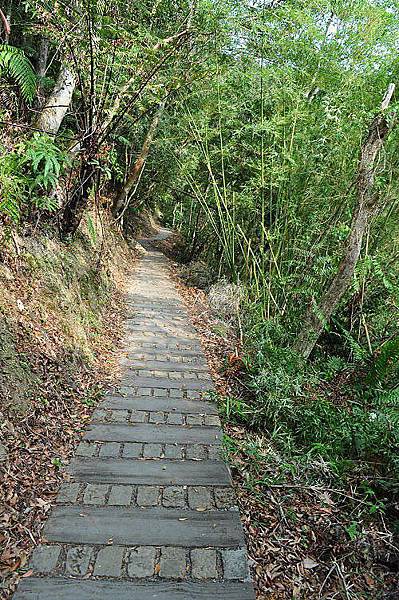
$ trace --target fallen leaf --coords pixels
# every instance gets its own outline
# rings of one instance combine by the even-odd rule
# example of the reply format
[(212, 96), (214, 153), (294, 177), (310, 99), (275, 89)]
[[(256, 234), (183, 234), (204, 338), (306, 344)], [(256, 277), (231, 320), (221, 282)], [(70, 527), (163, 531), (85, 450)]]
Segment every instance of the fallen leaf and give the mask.
[(302, 566), (306, 569), (312, 569), (319, 565), (318, 564), (318, 563), (313, 560), (312, 558), (306, 557), (302, 562)]

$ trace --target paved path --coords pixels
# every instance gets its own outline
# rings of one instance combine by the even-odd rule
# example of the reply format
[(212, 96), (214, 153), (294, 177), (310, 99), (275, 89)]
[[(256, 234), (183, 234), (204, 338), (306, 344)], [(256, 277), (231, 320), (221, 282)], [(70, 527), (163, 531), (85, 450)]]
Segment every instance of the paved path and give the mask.
[[(150, 249), (137, 268), (128, 298), (130, 310), (124, 344), (124, 373), (118, 393), (108, 395), (98, 408), (69, 468), (71, 479), (63, 485), (44, 531), (45, 542), (35, 550), (30, 565), (34, 575), (21, 581), (13, 600), (151, 600), (253, 600), (254, 594), (249, 577), (243, 533), (227, 467), (220, 457), (221, 431), (216, 408), (202, 393), (213, 387), (198, 339), (168, 273), (166, 258), (161, 254)], [(165, 237), (163, 229), (157, 239)]]

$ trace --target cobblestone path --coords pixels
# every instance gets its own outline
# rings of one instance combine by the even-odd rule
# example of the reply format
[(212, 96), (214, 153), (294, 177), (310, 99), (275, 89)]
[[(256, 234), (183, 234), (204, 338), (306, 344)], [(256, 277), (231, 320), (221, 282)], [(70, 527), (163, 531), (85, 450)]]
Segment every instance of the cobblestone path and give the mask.
[(22, 579), (13, 600), (216, 600), (245, 600), (255, 598), (250, 580), (243, 533), (228, 470), (220, 455), (221, 431), (216, 408), (203, 394), (212, 384), (201, 348), (178, 294), (168, 275), (166, 258), (161, 254), (150, 249), (140, 262), (132, 282), (124, 347), (124, 373), (118, 393), (108, 395), (98, 408), (69, 468), (71, 480), (63, 484), (44, 531), (45, 542), (35, 550), (30, 565), (34, 575)]

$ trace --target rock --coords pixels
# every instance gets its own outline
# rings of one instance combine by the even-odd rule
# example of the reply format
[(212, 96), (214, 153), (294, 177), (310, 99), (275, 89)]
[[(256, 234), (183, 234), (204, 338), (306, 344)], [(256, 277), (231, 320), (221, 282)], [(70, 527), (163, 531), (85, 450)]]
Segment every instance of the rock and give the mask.
[(8, 457), (8, 452), (6, 448), (3, 444), (0, 444), (0, 463), (5, 462), (7, 461)]

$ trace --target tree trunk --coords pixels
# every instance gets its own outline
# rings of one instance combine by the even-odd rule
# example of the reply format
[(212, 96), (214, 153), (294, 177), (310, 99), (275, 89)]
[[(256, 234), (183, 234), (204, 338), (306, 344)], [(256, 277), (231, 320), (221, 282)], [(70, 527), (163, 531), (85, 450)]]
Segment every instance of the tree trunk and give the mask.
[(115, 217), (120, 213), (124, 206), (128, 203), (130, 194), (139, 178), (150, 150), (150, 148), (153, 142), (160, 118), (165, 107), (165, 101), (162, 101), (159, 106), (150, 125), (141, 150), (137, 157), (129, 175), (120, 193), (117, 197), (114, 203), (112, 211)]
[(6, 16), (0, 8), (0, 17), (5, 33), (5, 39), (6, 43), (7, 43), (9, 36), (11, 32), (9, 21)]
[(92, 165), (88, 164), (83, 158), (79, 176), (79, 183), (75, 186), (69, 199), (66, 204), (63, 215), (61, 225), (61, 232), (63, 239), (73, 235), (74, 235), (79, 226), (88, 203), (91, 186), (94, 178), (95, 172)]
[(38, 117), (35, 124), (36, 128), (44, 132), (52, 135), (56, 135), (66, 114), (71, 103), (73, 94), (76, 84), (74, 75), (66, 65), (62, 65), (60, 71), (56, 84), (45, 105)]
[(37, 75), (41, 78), (45, 77), (46, 72), (47, 68), (49, 48), (49, 40), (44, 37), (40, 39), (40, 44), (38, 54), (37, 67), (36, 72), (37, 70)]
[(48, 62), (49, 48), (49, 40), (43, 36), (40, 40), (40, 43), (38, 51), (38, 56), (36, 68), (36, 72), (38, 76), (39, 80), (38, 85), (36, 107), (41, 110), (46, 100), (45, 97), (43, 81), (46, 74)]
[(353, 213), (350, 232), (346, 241), (344, 254), (337, 273), (317, 305), (311, 304), (306, 312), (301, 330), (295, 342), (294, 347), (304, 358), (308, 358), (315, 346), (324, 328), (325, 323), (328, 322), (344, 294), (350, 286), (361, 250), (363, 237), (371, 217), (378, 209), (378, 196), (373, 191), (375, 172), (375, 160), (392, 128), (389, 124), (383, 111), (387, 108), (396, 87), (391, 83), (382, 103), (382, 110), (374, 119), (369, 128), (367, 136), (361, 148), (358, 171), (357, 184), (357, 203)]

